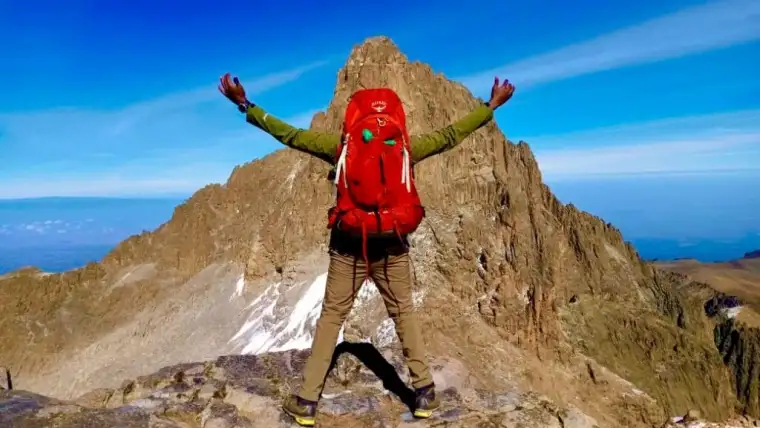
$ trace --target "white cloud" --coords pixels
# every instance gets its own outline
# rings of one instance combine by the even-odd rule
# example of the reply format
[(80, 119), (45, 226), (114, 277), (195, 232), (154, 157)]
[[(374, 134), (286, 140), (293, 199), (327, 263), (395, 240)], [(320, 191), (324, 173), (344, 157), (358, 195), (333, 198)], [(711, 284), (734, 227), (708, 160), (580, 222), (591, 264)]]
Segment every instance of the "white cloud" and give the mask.
[(44, 222), (37, 221), (30, 223), (23, 223), (17, 226), (17, 229), (22, 231), (29, 232), (33, 232), (39, 234), (43, 234), (47, 232), (49, 228)]
[[(125, 160), (106, 171), (85, 171), (77, 173), (52, 172), (48, 175), (21, 176), (3, 180), (0, 186), (0, 199), (13, 199), (43, 197), (90, 196), (132, 196), (143, 197), (157, 195), (187, 195), (211, 183), (225, 183), (235, 165), (251, 159), (237, 161), (233, 158), (221, 161), (214, 159), (207, 162), (202, 161), (206, 156), (235, 139), (240, 144), (252, 147), (263, 144), (273, 144), (275, 148), (283, 147), (268, 135), (253, 127), (248, 126), (242, 130), (229, 136), (230, 140), (226, 141), (217, 140), (214, 145), (198, 150), (169, 147), (165, 151), (155, 150), (150, 158), (137, 158)], [(282, 120), (297, 127), (307, 128), (315, 111), (309, 111)], [(60, 220), (54, 220), (52, 224), (60, 224)]]
[(541, 83), (560, 80), (580, 75), (678, 57), (739, 44), (760, 39), (760, 0), (721, 0), (687, 8), (671, 14), (656, 18), (585, 41), (489, 70), (458, 79), (473, 91), (481, 92), (488, 89), (495, 75), (508, 79), (521, 88)]
[(74, 221), (70, 222), (61, 220), (38, 220), (36, 221), (25, 222), (13, 224), (7, 224), (0, 226), (0, 234), (10, 235), (14, 233), (19, 234), (39, 234), (54, 233), (63, 234), (73, 230), (81, 230), (84, 222), (80, 221)]
[(574, 179), (602, 175), (665, 174), (694, 174), (760, 171), (760, 110), (749, 110), (730, 113), (670, 119), (559, 135), (541, 136), (525, 138), (533, 148), (544, 178), (548, 180)]
[[(116, 136), (123, 133), (143, 120), (148, 119), (157, 114), (168, 115), (176, 111), (183, 110), (196, 105), (217, 100), (221, 96), (214, 87), (215, 83), (188, 91), (169, 95), (132, 105), (118, 112), (118, 116), (109, 131), (110, 136)], [(293, 69), (273, 73), (248, 81), (250, 82), (241, 81), (244, 85), (247, 94), (250, 98), (258, 94), (294, 81), (304, 74), (328, 63), (323, 60), (304, 65)]]
[[(91, 110), (79, 108), (61, 108), (32, 112), (0, 113), (0, 140), (6, 165), (0, 172), (0, 199), (46, 196), (146, 195), (190, 192), (209, 183), (224, 181), (234, 165), (250, 160), (270, 144), (276, 148), (276, 142), (262, 142), (267, 136), (246, 124), (239, 113), (217, 92), (216, 77), (202, 88), (167, 95), (114, 110)], [(252, 98), (263, 92), (296, 80), (305, 73), (324, 65), (327, 61), (319, 61), (292, 69), (270, 74), (257, 79), (243, 80), (248, 95)], [(293, 118), (297, 126), (306, 123), (304, 114)]]
[[(163, 125), (173, 131), (183, 126), (190, 127), (192, 123), (182, 123), (188, 118), (185, 113), (192, 113), (200, 105), (211, 102), (218, 101), (221, 97), (216, 88), (216, 81), (211, 81), (209, 85), (191, 90), (166, 95), (153, 99), (129, 105), (123, 108), (114, 110), (88, 110), (80, 108), (63, 107), (50, 110), (18, 113), (0, 113), (0, 127), (3, 131), (4, 144), (26, 144), (35, 143), (45, 146), (53, 143), (79, 145), (92, 141), (98, 143), (101, 151), (106, 151), (114, 145), (124, 141), (118, 137), (126, 136), (136, 128), (148, 127), (147, 132), (157, 125)], [(314, 69), (325, 65), (327, 61), (319, 61), (292, 69), (269, 74), (249, 81), (243, 81), (247, 94), (251, 97), (296, 80), (304, 74)], [(40, 124), (45, 124), (45, 129), (40, 129)], [(80, 137), (73, 141), (69, 141), (72, 137)]]
[(138, 196), (185, 193), (192, 191), (211, 183), (220, 181), (221, 171), (210, 171), (200, 168), (193, 174), (183, 167), (176, 170), (170, 170), (162, 172), (165, 177), (153, 177), (143, 179), (131, 176), (126, 177), (97, 175), (89, 177), (63, 179), (52, 182), (42, 180), (24, 180), (9, 186), (0, 187), (0, 199), (13, 199), (45, 197), (88, 196)]

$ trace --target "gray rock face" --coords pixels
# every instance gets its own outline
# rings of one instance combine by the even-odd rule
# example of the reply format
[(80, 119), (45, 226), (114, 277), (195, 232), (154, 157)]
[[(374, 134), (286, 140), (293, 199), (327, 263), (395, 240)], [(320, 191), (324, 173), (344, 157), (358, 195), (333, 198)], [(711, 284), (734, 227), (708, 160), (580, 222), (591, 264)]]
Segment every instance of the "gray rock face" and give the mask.
[[(0, 426), (31, 428), (54, 427), (58, 428), (91, 427), (184, 427), (210, 428), (291, 427), (291, 421), (280, 412), (280, 401), (297, 388), (308, 351), (290, 351), (256, 356), (223, 356), (214, 361), (166, 367), (152, 374), (123, 382), (122, 388), (94, 390), (68, 403), (25, 391), (5, 390), (0, 392)], [(517, 427), (526, 426), (590, 428), (594, 426), (579, 421), (593, 420), (573, 409), (561, 409), (548, 399), (515, 391), (489, 391), (451, 386), (441, 391), (442, 407), (433, 417), (425, 421), (417, 421), (412, 417), (408, 403), (413, 393), (402, 381), (395, 367), (399, 361), (380, 363), (372, 358), (382, 355), (368, 343), (350, 345), (346, 352), (356, 354), (361, 362), (358, 377), (344, 385), (334, 376), (329, 378), (318, 412), (319, 426), (384, 428), (437, 426), (460, 427)], [(450, 373), (451, 368), (445, 364), (436, 366), (435, 374)]]

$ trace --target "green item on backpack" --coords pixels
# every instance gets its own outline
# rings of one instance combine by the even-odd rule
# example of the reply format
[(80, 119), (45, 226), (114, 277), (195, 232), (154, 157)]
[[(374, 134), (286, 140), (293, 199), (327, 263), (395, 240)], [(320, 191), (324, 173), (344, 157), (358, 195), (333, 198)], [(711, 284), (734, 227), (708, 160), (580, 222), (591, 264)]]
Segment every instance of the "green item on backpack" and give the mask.
[(373, 137), (373, 135), (371, 131), (367, 129), (363, 129), (362, 132), (362, 137), (365, 142), (369, 142)]
[(396, 143), (396, 141), (392, 139), (391, 139), (384, 141), (384, 144), (391, 146), (394, 146)]

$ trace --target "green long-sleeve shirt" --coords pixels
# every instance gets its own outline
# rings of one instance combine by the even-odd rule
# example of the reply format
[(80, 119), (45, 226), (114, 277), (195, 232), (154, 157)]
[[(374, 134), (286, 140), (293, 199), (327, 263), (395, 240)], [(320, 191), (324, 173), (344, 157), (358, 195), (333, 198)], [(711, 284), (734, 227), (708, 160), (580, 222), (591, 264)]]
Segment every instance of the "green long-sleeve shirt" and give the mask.
[[(294, 127), (267, 113), (261, 108), (257, 106), (251, 106), (247, 111), (247, 121), (271, 135), (276, 139), (287, 146), (318, 157), (332, 164), (336, 162), (336, 151), (342, 137), (338, 134), (332, 134), (300, 129)], [(411, 136), (411, 153), (413, 162), (417, 163), (433, 155), (449, 150), (459, 144), (472, 133), (489, 122), (493, 117), (493, 110), (483, 105), (476, 108), (463, 118), (448, 126), (427, 134), (416, 136)]]
[[(251, 106), (247, 111), (247, 121), (271, 135), (276, 139), (287, 146), (320, 158), (333, 165), (336, 163), (336, 152), (341, 139), (341, 135), (298, 129), (267, 113), (258, 106)], [(411, 151), (412, 161), (416, 163), (436, 154), (441, 153), (456, 146), (472, 133), (489, 122), (493, 117), (492, 109), (484, 105), (476, 108), (464, 117), (450, 125), (433, 132), (418, 136), (411, 136)], [(336, 229), (331, 230), (329, 246), (332, 250), (342, 254), (363, 257), (363, 245), (362, 241)], [(373, 238), (368, 250), (369, 256), (373, 260), (387, 254), (398, 254), (408, 251), (408, 244), (405, 237), (403, 244), (394, 238)]]

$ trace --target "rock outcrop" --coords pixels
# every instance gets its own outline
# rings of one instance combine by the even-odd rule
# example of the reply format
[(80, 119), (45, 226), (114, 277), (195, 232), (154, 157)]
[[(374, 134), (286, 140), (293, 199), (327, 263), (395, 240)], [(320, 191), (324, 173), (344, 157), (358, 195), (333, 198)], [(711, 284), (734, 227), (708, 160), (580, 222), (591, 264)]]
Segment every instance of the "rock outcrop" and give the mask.
[(760, 373), (757, 368), (760, 364), (760, 296), (760, 270), (756, 260), (746, 256), (742, 259), (721, 263), (702, 263), (694, 261), (681, 261), (660, 264), (662, 268), (677, 272), (672, 275), (682, 283), (681, 287), (693, 296), (698, 296), (694, 303), (704, 302), (704, 311), (710, 318), (710, 325), (705, 326), (705, 330), (712, 329), (714, 343), (732, 376), (736, 395), (740, 401), (739, 412), (760, 418)]
[[(293, 426), (292, 421), (278, 410), (281, 398), (297, 387), (308, 351), (288, 351), (257, 356), (247, 355), (222, 356), (215, 360), (164, 367), (155, 373), (124, 381), (119, 388), (94, 390), (72, 400), (64, 401), (24, 391), (0, 391), (0, 425), (22, 428), (74, 428), (96, 426), (170, 428), (269, 428)], [(435, 426), (460, 427), (488, 427), (599, 428), (597, 421), (576, 408), (558, 405), (545, 396), (512, 390), (496, 391), (452, 385), (441, 391), (442, 407), (436, 415), (425, 421), (414, 420), (409, 409), (413, 395), (399, 375), (402, 362), (390, 355), (384, 356), (369, 343), (343, 344), (339, 348), (340, 358), (358, 359), (365, 364), (349, 378), (338, 376), (329, 378), (319, 409), (319, 426), (362, 428), (392, 428)], [(665, 423), (662, 428), (694, 427), (705, 428), (733, 428), (754, 426), (755, 421), (744, 418), (721, 424), (708, 424), (701, 420), (699, 412), (692, 410)], [(438, 378), (460, 370), (456, 363), (449, 361), (435, 366), (434, 375)]]
[[(455, 358), (467, 368), (468, 380), (491, 392), (514, 386), (544, 394), (553, 402), (575, 405), (603, 426), (660, 426), (671, 416), (698, 409), (707, 419), (722, 420), (733, 415), (736, 401), (732, 379), (716, 347), (702, 302), (681, 288), (681, 282), (643, 262), (612, 224), (560, 202), (542, 181), (538, 165), (527, 143), (512, 144), (492, 122), (450, 152), (425, 161), (416, 167), (417, 183), (429, 216), (412, 239), (420, 315), (432, 355)], [(225, 185), (208, 185), (177, 208), (170, 221), (153, 231), (126, 239), (99, 263), (55, 276), (32, 271), (19, 272), (0, 280), (0, 288), (12, 298), (0, 300), (0, 359), (18, 371), (18, 386), (63, 398), (183, 361), (204, 360), (245, 349), (228, 340), (236, 331), (266, 322), (276, 326), (287, 313), (313, 289), (305, 286), (327, 268), (325, 214), (333, 199), (329, 165), (290, 149), (235, 168)], [(387, 38), (373, 38), (356, 47), (339, 73), (333, 99), (327, 111), (314, 116), (311, 129), (337, 133), (348, 98), (357, 88), (387, 86), (397, 91), (405, 105), (412, 134), (427, 132), (447, 125), (479, 104), (469, 91), (420, 63), (410, 62)], [(347, 325), (359, 333), (387, 328), (381, 308), (353, 314)], [(259, 313), (246, 315), (249, 302), (267, 293), (278, 296)], [(250, 338), (258, 345), (268, 342), (272, 332), (264, 328)], [(510, 412), (480, 406), (503, 420)]]
[[(24, 391), (0, 391), (0, 425), (21, 428), (74, 428), (96, 426), (135, 428), (269, 428), (293, 426), (292, 422), (278, 410), (281, 397), (296, 388), (307, 356), (306, 351), (290, 351), (256, 356), (223, 356), (211, 361), (165, 367), (155, 373), (124, 381), (119, 388), (93, 390), (73, 400), (63, 401)], [(348, 381), (338, 382), (336, 378), (329, 380), (319, 408), (319, 426), (362, 428), (445, 426), (454, 428), (487, 427), (599, 428), (597, 421), (576, 408), (557, 405), (547, 397), (510, 390), (495, 391), (466, 387), (450, 386), (442, 390), (442, 409), (428, 421), (418, 421), (413, 418), (406, 402), (413, 401), (413, 392), (407, 388), (396, 370), (402, 363), (390, 355), (391, 364), (371, 344), (345, 344), (340, 350), (349, 353), (342, 358), (359, 358), (366, 364)], [(750, 426), (748, 420), (736, 421), (737, 425), (705, 424), (699, 420), (698, 412), (692, 411), (683, 418), (674, 418), (666, 427), (709, 427)], [(435, 376), (458, 367), (445, 363), (436, 366)]]
[(744, 254), (743, 258), (748, 259), (753, 259), (760, 258), (760, 249), (756, 250), (750, 251)]
[(11, 390), (13, 389), (12, 379), (10, 370), (8, 368), (0, 366), (0, 389)]
[[(281, 396), (297, 387), (308, 351), (291, 351), (257, 356), (224, 356), (212, 361), (166, 367), (153, 374), (126, 381), (119, 388), (94, 390), (74, 400), (66, 402), (21, 391), (0, 392), (0, 421), (21, 427), (69, 427), (92, 426), (147, 427), (290, 427), (292, 422), (279, 411)], [(347, 427), (389, 427), (436, 426), (443, 423), (452, 427), (497, 426), (525, 426), (595, 428), (596, 421), (574, 408), (561, 408), (545, 397), (513, 391), (495, 391), (449, 387), (442, 391), (442, 410), (425, 423), (414, 420), (405, 401), (413, 400), (413, 392), (407, 388), (395, 370), (371, 344), (350, 344), (340, 349), (360, 356), (374, 372), (363, 366), (348, 383), (328, 382), (320, 408), (320, 426)], [(441, 364), (436, 371), (436, 375), (451, 368)], [(401, 362), (392, 360), (398, 367)]]
[(760, 357), (760, 329), (746, 326), (732, 318), (726, 318), (715, 327), (715, 342), (725, 362), (732, 372), (736, 389), (736, 393), (742, 404), (742, 412), (760, 418), (760, 369), (758, 365)]

